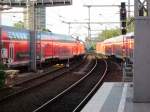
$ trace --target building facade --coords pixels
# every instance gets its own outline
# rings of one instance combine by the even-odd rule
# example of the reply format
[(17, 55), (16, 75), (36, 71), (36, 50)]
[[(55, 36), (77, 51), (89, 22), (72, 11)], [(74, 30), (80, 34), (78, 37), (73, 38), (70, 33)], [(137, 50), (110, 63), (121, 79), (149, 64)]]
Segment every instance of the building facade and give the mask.
[(39, 30), (40, 31), (46, 28), (46, 8), (44, 7), (40, 8), (35, 8), (35, 10), (34, 12), (32, 8), (26, 8), (23, 10), (27, 13), (24, 13), (24, 19), (25, 27), (28, 29), (33, 29), (33, 22), (35, 22), (35, 27), (34, 25), (35, 29), (35, 30)]

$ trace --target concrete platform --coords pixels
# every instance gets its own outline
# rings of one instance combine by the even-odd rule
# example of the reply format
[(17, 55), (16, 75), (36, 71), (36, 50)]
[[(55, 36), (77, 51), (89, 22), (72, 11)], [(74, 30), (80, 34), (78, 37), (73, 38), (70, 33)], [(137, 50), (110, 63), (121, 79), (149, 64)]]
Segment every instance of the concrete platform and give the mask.
[(108, 83), (104, 83), (102, 86), (92, 98), (82, 110), (81, 112), (150, 112), (150, 103), (133, 103), (133, 86), (132, 88), (131, 83), (124, 83), (106, 82)]

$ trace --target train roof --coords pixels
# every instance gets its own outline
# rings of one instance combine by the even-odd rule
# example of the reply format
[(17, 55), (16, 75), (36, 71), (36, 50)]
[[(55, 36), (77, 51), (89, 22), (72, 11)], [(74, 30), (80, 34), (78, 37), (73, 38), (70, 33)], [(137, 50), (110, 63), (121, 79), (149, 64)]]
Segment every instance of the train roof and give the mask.
[(123, 41), (123, 36), (125, 40), (126, 39), (130, 39), (134, 38), (134, 33), (132, 32), (130, 33), (125, 34), (127, 35), (122, 35), (115, 37), (113, 37), (109, 39), (104, 40), (103, 42), (106, 43), (116, 42), (120, 42)]
[(0, 25), (0, 29), (1, 27), (3, 31), (4, 30), (9, 31), (9, 30), (19, 32), (28, 32), (29, 30), (22, 28), (17, 28), (10, 26), (6, 26)]
[[(50, 40), (56, 40), (60, 41), (58, 40), (63, 41), (76, 41), (76, 39), (69, 35), (60, 34), (49, 32), (43, 32), (45, 31), (41, 32), (42, 31), (38, 32), (37, 33), (37, 39)], [(19, 36), (27, 37), (26, 38), (26, 39), (30, 36), (27, 36), (27, 33), (29, 35), (29, 31), (31, 30), (23, 29), (19, 29), (14, 27), (8, 26), (2, 26), (1, 24), (0, 28), (3, 28), (1, 29), (8, 32), (8, 36), (9, 34), (12, 38), (16, 38), (17, 36), (21, 38), (23, 38)]]
[(76, 39), (71, 36), (67, 35), (54, 33), (50, 32), (38, 32), (38, 37), (39, 39), (41, 35), (42, 39), (46, 39), (47, 41), (47, 39), (56, 40), (69, 41), (76, 41)]

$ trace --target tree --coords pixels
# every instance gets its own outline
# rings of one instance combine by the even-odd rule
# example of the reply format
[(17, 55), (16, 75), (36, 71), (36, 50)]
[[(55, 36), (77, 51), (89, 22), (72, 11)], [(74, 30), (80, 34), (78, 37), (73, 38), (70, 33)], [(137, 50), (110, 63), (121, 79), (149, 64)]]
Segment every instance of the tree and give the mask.
[[(103, 41), (103, 40), (111, 38), (117, 36), (121, 35), (121, 29), (119, 28), (113, 28), (115, 29), (103, 30), (100, 34), (99, 32), (98, 39), (98, 40)], [(130, 17), (127, 21), (127, 32), (129, 33), (130, 32), (134, 32), (134, 25), (135, 23), (134, 22), (135, 18), (134, 17)]]
[(44, 29), (41, 30), (47, 32), (52, 32), (48, 29), (44, 28)]
[(134, 32), (135, 19), (134, 17), (130, 17), (127, 21), (127, 28), (128, 30), (126, 31), (130, 32)]
[(25, 28), (24, 23), (25, 22), (19, 21), (16, 23), (14, 23), (14, 27), (19, 28), (20, 29)]
[(119, 28), (114, 28), (116, 29), (103, 30), (102, 33), (99, 34), (98, 37), (99, 40), (102, 41), (106, 39), (107, 39), (120, 35), (121, 33)]

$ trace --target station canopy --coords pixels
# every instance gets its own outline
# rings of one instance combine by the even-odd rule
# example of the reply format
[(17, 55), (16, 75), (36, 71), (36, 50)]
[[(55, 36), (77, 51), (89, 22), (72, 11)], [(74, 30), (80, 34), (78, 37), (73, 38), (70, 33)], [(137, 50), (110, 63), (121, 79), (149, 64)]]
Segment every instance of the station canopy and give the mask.
[(0, 0), (0, 5), (5, 6), (3, 5), (7, 5), (11, 7), (26, 7), (28, 2), (29, 1), (31, 2), (34, 1), (35, 8), (36, 7), (47, 7), (58, 6), (71, 5), (72, 4), (72, 0), (5, 0)]

